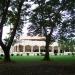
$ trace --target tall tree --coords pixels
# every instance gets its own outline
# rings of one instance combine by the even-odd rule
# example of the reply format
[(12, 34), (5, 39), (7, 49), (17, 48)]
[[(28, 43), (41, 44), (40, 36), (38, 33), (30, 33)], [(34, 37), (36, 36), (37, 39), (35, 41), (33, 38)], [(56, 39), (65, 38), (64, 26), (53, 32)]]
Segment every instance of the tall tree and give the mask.
[[(59, 36), (61, 40), (63, 40), (65, 39), (61, 37), (64, 37), (70, 41), (71, 41), (72, 41), (74, 37), (75, 37), (75, 0), (61, 0), (61, 9), (63, 13), (62, 14), (62, 22), (61, 26), (59, 30)], [(68, 42), (66, 41), (65, 41), (66, 43)], [(67, 48), (69, 46), (68, 44)], [(73, 41), (73, 42), (74, 42), (75, 41)], [(71, 42), (71, 44), (72, 44), (72, 43)], [(72, 39), (72, 40), (71, 40), (71, 39)]]
[[(23, 10), (24, 14), (25, 12), (24, 11), (26, 8), (26, 6), (25, 6), (23, 7), (24, 4), (24, 1), (26, 0), (11, 0), (13, 1), (9, 0), (1, 0), (2, 2), (0, 5), (0, 7), (3, 9), (0, 9), (1, 13), (0, 14), (1, 15), (0, 18), (0, 45), (2, 48), (4, 52), (4, 61), (10, 61), (10, 49), (13, 42), (13, 40), (16, 34), (16, 32), (20, 32), (20, 28), (22, 28), (23, 24), (21, 20), (22, 20), (21, 17), (22, 19), (21, 15), (22, 17), (21, 11), (22, 13), (22, 7), (25, 8)], [(9, 24), (7, 25), (12, 24), (13, 27), (11, 33), (10, 31), (10, 35), (9, 39), (5, 45), (4, 42), (2, 40), (3, 26), (5, 25)], [(10, 7), (11, 10), (9, 10)]]
[(72, 55), (74, 51), (75, 53), (74, 45), (75, 47), (75, 39), (71, 38), (66, 38), (62, 36), (63, 37), (59, 40), (59, 44), (60, 48), (62, 51), (62, 52), (66, 51), (64, 52), (72, 52)]
[(52, 36), (53, 32), (61, 22), (61, 18), (60, 9), (59, 10), (60, 6), (60, 1), (58, 0), (48, 0), (50, 1), (42, 0), (35, 0), (34, 3), (38, 5), (33, 11), (32, 11), (30, 20), (32, 24), (31, 24), (29, 28), (29, 32), (32, 32), (30, 33), (37, 35), (35, 34), (39, 34), (39, 33), (44, 35), (46, 38), (46, 43), (45, 50), (46, 48), (45, 52), (45, 55), (44, 60), (50, 60), (49, 55), (49, 44), (51, 44), (52, 40)]

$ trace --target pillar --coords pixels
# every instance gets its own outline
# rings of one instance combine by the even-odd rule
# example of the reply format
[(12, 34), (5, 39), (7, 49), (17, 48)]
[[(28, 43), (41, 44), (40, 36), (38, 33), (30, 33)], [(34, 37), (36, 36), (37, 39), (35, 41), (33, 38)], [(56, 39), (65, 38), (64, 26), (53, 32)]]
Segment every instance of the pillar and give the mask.
[(60, 53), (60, 47), (58, 47), (58, 53)]
[(14, 46), (14, 53), (16, 50), (15, 51), (16, 47), (17, 46)]
[(24, 52), (26, 52), (26, 49), (24, 45)]
[(31, 46), (31, 51), (33, 54), (33, 46)]
[(52, 51), (54, 54), (54, 46), (52, 46)]
[(52, 46), (52, 51), (54, 55), (54, 46)]
[(25, 46), (23, 46), (23, 54), (25, 51)]
[(17, 47), (17, 52), (19, 52), (19, 44)]
[(39, 55), (40, 53), (40, 45), (39, 47)]

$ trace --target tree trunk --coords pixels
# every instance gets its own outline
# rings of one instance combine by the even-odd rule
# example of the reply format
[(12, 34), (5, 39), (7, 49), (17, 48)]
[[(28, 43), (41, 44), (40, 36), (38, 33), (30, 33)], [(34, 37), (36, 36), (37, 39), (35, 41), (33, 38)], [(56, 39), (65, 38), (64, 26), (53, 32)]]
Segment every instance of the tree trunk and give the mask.
[(10, 48), (9, 51), (7, 47), (5, 50), (4, 48), (4, 62), (10, 62), (11, 61), (10, 58)]
[(44, 60), (47, 61), (49, 61), (50, 60), (49, 55), (49, 40), (47, 38), (46, 41), (45, 52)]

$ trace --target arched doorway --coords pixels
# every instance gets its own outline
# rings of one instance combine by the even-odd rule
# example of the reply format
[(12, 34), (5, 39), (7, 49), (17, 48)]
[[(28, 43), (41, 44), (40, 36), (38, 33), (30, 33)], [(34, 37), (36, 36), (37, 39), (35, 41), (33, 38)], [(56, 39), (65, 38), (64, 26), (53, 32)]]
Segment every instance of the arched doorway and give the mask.
[(40, 52), (45, 52), (45, 46), (41, 46), (40, 48)]
[(39, 52), (39, 48), (36, 44), (36, 46), (33, 46), (33, 52)]
[(52, 48), (53, 47), (49, 46), (49, 52), (52, 52)]
[(17, 52), (17, 46), (14, 47), (14, 52)]
[(23, 46), (21, 45), (19, 45), (19, 52), (23, 52)]
[(54, 54), (57, 55), (58, 51), (58, 46), (55, 46), (54, 49)]
[(31, 52), (31, 46), (30, 45), (26, 45), (25, 48), (25, 52)]

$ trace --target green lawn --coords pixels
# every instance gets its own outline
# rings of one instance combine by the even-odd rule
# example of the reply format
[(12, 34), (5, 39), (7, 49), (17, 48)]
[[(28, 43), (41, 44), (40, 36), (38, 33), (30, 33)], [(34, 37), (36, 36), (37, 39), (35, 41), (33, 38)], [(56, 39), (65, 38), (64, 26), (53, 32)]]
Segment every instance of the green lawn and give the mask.
[[(39, 62), (43, 60), (44, 56), (11, 56), (11, 60), (18, 62)], [(70, 63), (71, 62), (75, 62), (75, 56), (70, 56), (72, 55), (68, 56), (50, 56), (51, 61), (54, 62), (65, 62)], [(2, 60), (4, 59), (0, 59), (1, 60)]]
[(72, 55), (68, 56), (69, 55), (65, 56), (66, 55), (62, 56), (51, 56), (51, 61), (58, 62), (67, 62), (68, 63), (75, 62), (75, 56), (70, 56)]
[[(75, 75), (75, 63), (71, 63), (71, 62), (75, 62), (75, 56), (53, 56), (49, 57), (51, 58), (50, 64), (49, 62), (41, 62), (44, 56), (11, 56), (11, 58), (13, 61), (20, 62), (28, 62), (26, 63), (0, 63), (0, 75)], [(1, 60), (3, 60), (3, 56), (2, 58), (1, 56), (2, 59), (0, 59)], [(65, 63), (60, 63), (60, 62), (64, 62)], [(67, 65), (66, 63), (67, 61)]]
[[(11, 56), (11, 59), (17, 62), (28, 62), (37, 61), (38, 62), (43, 60), (44, 56)], [(75, 56), (50, 56), (51, 61), (54, 62), (75, 62)]]
[(11, 56), (11, 58), (13, 61), (20, 62), (29, 62), (38, 61), (36, 62), (42, 61), (43, 57), (44, 56)]

